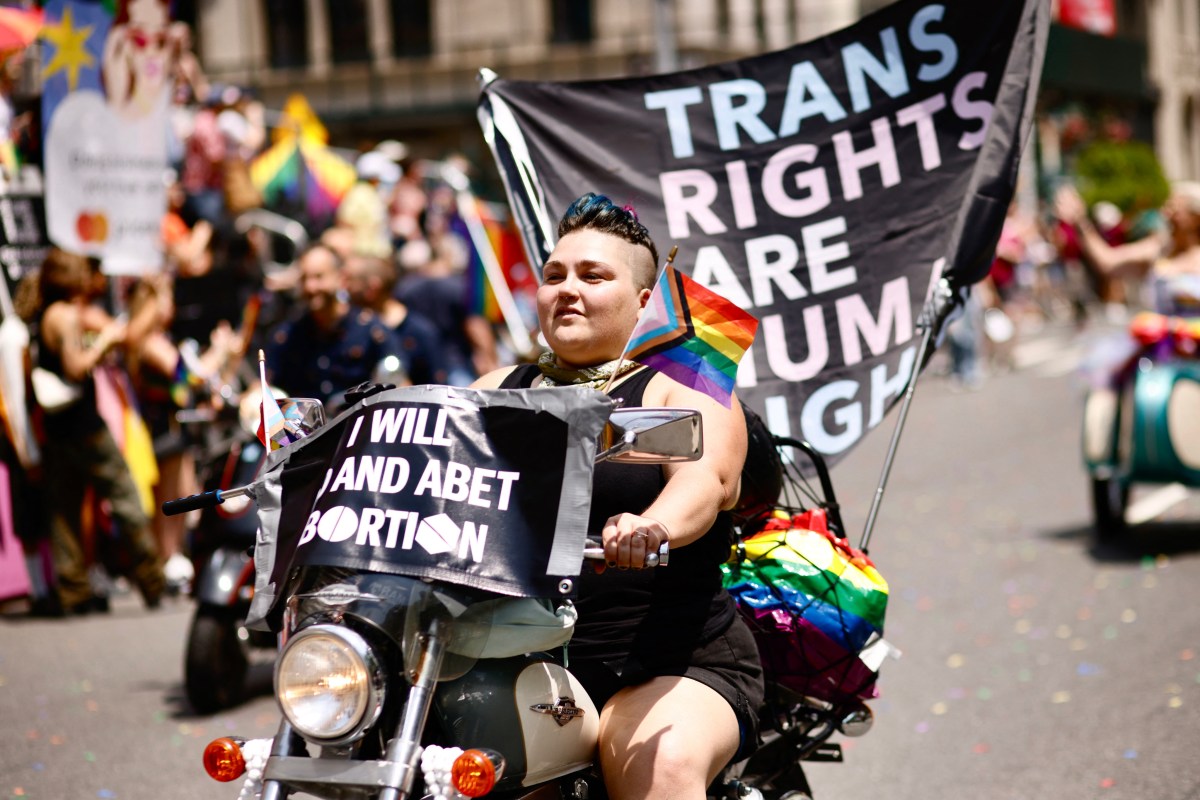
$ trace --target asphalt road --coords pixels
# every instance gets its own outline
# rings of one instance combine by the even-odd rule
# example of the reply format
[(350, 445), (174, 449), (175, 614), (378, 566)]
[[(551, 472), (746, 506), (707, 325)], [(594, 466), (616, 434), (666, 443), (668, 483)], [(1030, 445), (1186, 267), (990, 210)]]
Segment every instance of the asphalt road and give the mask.
[[(922, 378), (869, 548), (891, 589), (886, 636), (904, 655), (882, 667), (875, 728), (862, 739), (844, 740), (846, 762), (808, 767), (817, 800), (832, 798), (1187, 800), (1200, 797), (1200, 636), (1195, 587), (1200, 584), (1200, 502), (1196, 494), (1138, 491), (1134, 500), (1156, 518), (1137, 527), (1123, 547), (1099, 548), (1091, 541), (1089, 501), (1077, 447), (1082, 392), (1070, 373), (1086, 344), (1067, 329), (1028, 335), (1014, 353), (1017, 370), (991, 376), (979, 391), (959, 391), (935, 373)], [(191, 714), (182, 696), (181, 670), (191, 604), (181, 599), (156, 612), (143, 611), (135, 596), (117, 596), (111, 614), (55, 621), (0, 617), (0, 799), (234, 800), (238, 786), (216, 784), (203, 775), (199, 756), (205, 743), (219, 735), (270, 736), (278, 720), (265, 669), (255, 675), (260, 696), (232, 711), (202, 718)], [(853, 540), (862, 528), (883, 462), (894, 415), (836, 468), (834, 477)]]

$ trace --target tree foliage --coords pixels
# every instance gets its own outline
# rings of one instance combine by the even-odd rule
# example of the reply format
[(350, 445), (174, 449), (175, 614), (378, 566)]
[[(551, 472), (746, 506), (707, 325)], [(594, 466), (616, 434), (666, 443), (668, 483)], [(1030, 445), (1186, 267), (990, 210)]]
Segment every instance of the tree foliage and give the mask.
[(1079, 153), (1075, 167), (1081, 194), (1089, 206), (1101, 201), (1111, 202), (1127, 214), (1160, 207), (1169, 195), (1170, 187), (1153, 149), (1146, 143), (1135, 141), (1097, 141), (1089, 145)]

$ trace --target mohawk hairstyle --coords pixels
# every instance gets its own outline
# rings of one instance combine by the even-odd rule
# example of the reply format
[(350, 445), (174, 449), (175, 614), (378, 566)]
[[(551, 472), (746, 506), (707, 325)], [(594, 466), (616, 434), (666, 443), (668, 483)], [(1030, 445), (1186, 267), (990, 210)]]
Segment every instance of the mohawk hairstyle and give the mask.
[[(607, 196), (589, 192), (573, 201), (558, 224), (557, 234), (560, 239), (568, 234), (581, 229), (590, 229), (617, 236), (632, 244), (644, 247), (649, 251), (653, 268), (657, 271), (659, 258), (657, 249), (647, 228), (639, 221), (636, 213), (631, 206), (618, 207)], [(644, 288), (648, 288), (653, 282), (655, 273), (651, 273)]]

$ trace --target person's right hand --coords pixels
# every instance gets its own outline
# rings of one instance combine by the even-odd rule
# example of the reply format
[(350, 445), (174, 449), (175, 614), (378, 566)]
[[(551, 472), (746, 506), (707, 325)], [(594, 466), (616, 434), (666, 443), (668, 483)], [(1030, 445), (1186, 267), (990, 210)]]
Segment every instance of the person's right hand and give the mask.
[(669, 540), (669, 532), (662, 522), (645, 516), (629, 513), (622, 513), (609, 518), (601, 532), (607, 565), (621, 569), (642, 569), (645, 565), (646, 554), (658, 553), (661, 545)]

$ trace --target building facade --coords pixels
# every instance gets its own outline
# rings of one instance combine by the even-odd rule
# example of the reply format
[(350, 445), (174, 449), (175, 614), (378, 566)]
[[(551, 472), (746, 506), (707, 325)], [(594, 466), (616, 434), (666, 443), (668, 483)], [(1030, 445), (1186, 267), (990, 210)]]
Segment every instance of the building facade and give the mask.
[(452, 148), (477, 158), (482, 143), (474, 111), (479, 92), (478, 71), (485, 66), (505, 78), (563, 80), (621, 77), (702, 65), (783, 47), (848, 25), (884, 2), (863, 0), (582, 0), (189, 0), (176, 3), (177, 14), (195, 28), (198, 54), (212, 80), (251, 88), (269, 108), (280, 108), (287, 95), (301, 91), (330, 128), (336, 142), (349, 146), (374, 139), (400, 138), (421, 155), (435, 155)]
[[(611, 78), (698, 66), (785, 47), (841, 28), (886, 4), (888, 0), (434, 0), (175, 0), (176, 13), (194, 27), (200, 59), (213, 80), (251, 88), (269, 108), (281, 108), (288, 94), (302, 92), (329, 127), (336, 144), (351, 147), (386, 138), (402, 138), (418, 156), (438, 156), (455, 149), (477, 162), (488, 162), (475, 117), (479, 68), (487, 67), (505, 78), (551, 80)], [(1038, 155), (1045, 172), (1066, 168), (1060, 150), (1071, 110), (1082, 106), (1096, 116), (1115, 115), (1127, 120), (1134, 136), (1154, 142), (1170, 179), (1200, 178), (1200, 0), (1053, 0), (1055, 17), (1044, 76)], [(1068, 21), (1068, 6), (1107, 8), (1103, 30), (1080, 30)]]
[(1155, 146), (1168, 179), (1200, 179), (1200, 0), (1146, 0), (1149, 50), (1149, 77), (1158, 94), (1155, 122)]

